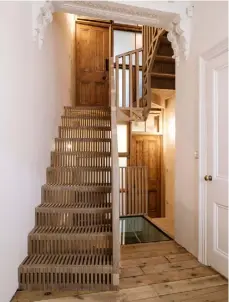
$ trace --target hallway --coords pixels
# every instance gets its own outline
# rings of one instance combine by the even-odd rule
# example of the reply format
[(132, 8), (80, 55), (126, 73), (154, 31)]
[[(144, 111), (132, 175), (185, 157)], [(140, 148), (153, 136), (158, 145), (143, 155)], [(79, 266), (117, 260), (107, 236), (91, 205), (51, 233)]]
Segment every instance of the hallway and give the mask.
[(183, 248), (171, 240), (166, 242), (131, 245), (122, 246), (121, 251), (121, 272), (120, 289), (119, 293), (112, 292), (88, 294), (71, 291), (46, 293), (42, 292), (18, 292), (12, 302), (33, 302), (38, 301), (47, 302), (75, 302), (79, 301), (92, 302), (128, 302), (132, 301), (145, 302), (179, 302), (183, 301), (188, 302), (224, 302), (228, 301), (227, 281), (213, 270), (200, 264), (196, 259)]

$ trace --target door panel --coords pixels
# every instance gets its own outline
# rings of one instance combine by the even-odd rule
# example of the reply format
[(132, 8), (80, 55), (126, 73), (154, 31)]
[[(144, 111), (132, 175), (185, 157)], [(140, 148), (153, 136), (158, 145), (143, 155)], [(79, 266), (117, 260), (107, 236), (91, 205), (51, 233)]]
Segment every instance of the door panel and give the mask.
[(109, 59), (109, 28), (97, 26), (81, 24), (76, 24), (76, 105), (81, 106), (109, 106), (109, 83), (108, 70), (106, 70), (106, 60)]
[(160, 217), (161, 195), (161, 136), (145, 135), (132, 135), (131, 157), (130, 164), (134, 166), (148, 166), (148, 212), (150, 217)]
[(225, 52), (216, 57), (206, 64), (206, 89), (207, 110), (206, 114), (207, 118), (207, 174), (212, 176), (212, 181), (206, 181), (207, 191), (207, 263), (228, 278), (228, 150), (228, 66), (228, 62), (227, 53)]

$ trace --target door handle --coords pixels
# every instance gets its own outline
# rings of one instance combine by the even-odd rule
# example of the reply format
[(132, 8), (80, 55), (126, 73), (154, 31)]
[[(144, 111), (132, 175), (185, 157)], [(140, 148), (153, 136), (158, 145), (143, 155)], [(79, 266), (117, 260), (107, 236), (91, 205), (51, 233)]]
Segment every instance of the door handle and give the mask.
[(102, 78), (104, 81), (107, 80), (107, 76), (105, 74)]
[(210, 175), (205, 175), (204, 180), (207, 181), (212, 181), (212, 176)]

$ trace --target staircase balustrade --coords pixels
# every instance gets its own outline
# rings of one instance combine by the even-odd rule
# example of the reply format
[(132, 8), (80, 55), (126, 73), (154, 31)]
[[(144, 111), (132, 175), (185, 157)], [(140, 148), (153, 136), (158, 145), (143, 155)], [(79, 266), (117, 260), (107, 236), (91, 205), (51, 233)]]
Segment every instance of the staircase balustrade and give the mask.
[(147, 167), (143, 166), (144, 167), (138, 166), (130, 166), (128, 167), (120, 167), (120, 216), (143, 215), (148, 215), (148, 186)]
[[(142, 55), (144, 49), (140, 48), (135, 50), (124, 53), (116, 56), (116, 103), (117, 107), (124, 108), (131, 108), (135, 107), (139, 108), (141, 105), (140, 99), (142, 92), (142, 82), (140, 78), (140, 75), (142, 71)], [(121, 82), (120, 79), (120, 66), (121, 68)]]

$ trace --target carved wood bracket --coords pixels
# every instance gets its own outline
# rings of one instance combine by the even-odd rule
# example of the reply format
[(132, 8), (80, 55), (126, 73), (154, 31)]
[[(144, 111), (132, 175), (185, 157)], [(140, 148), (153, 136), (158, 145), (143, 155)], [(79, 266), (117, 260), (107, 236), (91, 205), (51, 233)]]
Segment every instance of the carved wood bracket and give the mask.
[(168, 28), (168, 33), (167, 37), (168, 39), (171, 43), (174, 53), (173, 57), (176, 61), (177, 66), (178, 66), (181, 58), (187, 59), (189, 54), (190, 45), (191, 31), (191, 22), (193, 14), (193, 9), (194, 7), (195, 6), (191, 5), (187, 7), (185, 13), (178, 15), (170, 24)]

